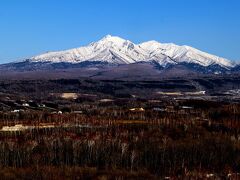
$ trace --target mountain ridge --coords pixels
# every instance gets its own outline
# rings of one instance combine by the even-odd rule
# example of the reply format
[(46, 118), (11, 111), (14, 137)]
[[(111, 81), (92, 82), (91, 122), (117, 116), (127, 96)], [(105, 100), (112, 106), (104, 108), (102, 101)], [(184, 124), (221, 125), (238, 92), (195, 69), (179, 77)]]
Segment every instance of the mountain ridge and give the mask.
[(134, 44), (133, 42), (121, 38), (116, 36), (107, 35), (99, 41), (90, 43), (89, 45), (63, 51), (50, 52), (35, 56), (29, 59), (32, 62), (48, 62), (57, 63), (61, 62), (78, 63), (85, 61), (101, 61), (110, 63), (115, 64), (128, 64), (142, 62), (150, 62), (154, 60), (164, 67), (168, 64), (176, 64), (184, 62), (191, 63), (195, 63), (206, 67), (215, 64), (219, 65), (225, 68), (231, 68), (235, 66), (233, 62), (227, 59), (212, 55), (189, 46), (179, 46), (175, 44), (171, 43), (162, 44), (156, 41), (150, 41), (139, 44)]

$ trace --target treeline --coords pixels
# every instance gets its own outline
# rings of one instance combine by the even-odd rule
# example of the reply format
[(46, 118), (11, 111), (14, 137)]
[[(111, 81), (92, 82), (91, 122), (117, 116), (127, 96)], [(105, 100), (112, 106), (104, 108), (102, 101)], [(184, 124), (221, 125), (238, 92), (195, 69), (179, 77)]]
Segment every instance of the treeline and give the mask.
[[(7, 171), (10, 169), (23, 169), (22, 174), (26, 173), (29, 168), (39, 170), (47, 167), (54, 172), (60, 169), (64, 171), (75, 173), (80, 172), (72, 169), (85, 168), (89, 170), (83, 176), (92, 178), (91, 173), (97, 176), (100, 171), (109, 178), (113, 177), (140, 176), (143, 171), (147, 179), (157, 177), (162, 178), (166, 176), (179, 178), (184, 177), (196, 177), (198, 173), (212, 173), (227, 177), (228, 173), (239, 172), (240, 156), (240, 141), (239, 122), (240, 108), (238, 104), (226, 104), (218, 107), (210, 106), (205, 109), (198, 107), (184, 110), (178, 107), (167, 107), (165, 112), (149, 110), (133, 112), (126, 108), (112, 107), (108, 107), (102, 106), (98, 108), (93, 107), (84, 109), (82, 114), (70, 112), (61, 114), (48, 112), (34, 111), (27, 111), (16, 113), (12, 113), (0, 112), (1, 126), (20, 124), (31, 126), (31, 129), (15, 131), (0, 131), (0, 167)], [(43, 178), (44, 174), (40, 171), (38, 176)], [(115, 173), (119, 171), (121, 175)], [(94, 169), (93, 172), (89, 169)]]

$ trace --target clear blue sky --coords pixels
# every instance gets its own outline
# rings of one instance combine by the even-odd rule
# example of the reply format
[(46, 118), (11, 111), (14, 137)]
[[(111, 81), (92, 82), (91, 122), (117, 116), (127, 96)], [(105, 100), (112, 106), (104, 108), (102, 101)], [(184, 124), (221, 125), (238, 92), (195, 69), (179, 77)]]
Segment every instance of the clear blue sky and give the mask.
[(189, 45), (210, 53), (214, 54), (234, 60), (240, 60), (240, 0), (1, 0), (0, 5), (0, 63), (13, 61), (48, 51), (62, 50), (81, 46), (97, 40), (108, 34), (116, 35), (130, 40), (136, 43), (149, 40), (157, 40), (161, 42), (172, 42), (181, 45)]

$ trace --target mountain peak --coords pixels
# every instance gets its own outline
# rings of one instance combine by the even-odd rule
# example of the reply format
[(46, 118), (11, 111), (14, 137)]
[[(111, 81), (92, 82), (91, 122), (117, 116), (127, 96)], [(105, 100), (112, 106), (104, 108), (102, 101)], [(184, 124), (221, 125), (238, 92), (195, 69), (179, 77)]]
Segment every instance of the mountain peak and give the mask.
[(108, 35), (104, 36), (100, 41), (97, 42), (107, 42), (120, 43), (124, 43), (126, 40), (117, 36)]
[(104, 37), (105, 38), (111, 38), (113, 36), (109, 34)]

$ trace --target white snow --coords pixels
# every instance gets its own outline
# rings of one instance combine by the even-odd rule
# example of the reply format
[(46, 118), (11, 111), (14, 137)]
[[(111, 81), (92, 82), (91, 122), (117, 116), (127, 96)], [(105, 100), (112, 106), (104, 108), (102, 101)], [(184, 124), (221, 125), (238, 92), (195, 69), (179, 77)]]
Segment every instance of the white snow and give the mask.
[(172, 43), (162, 44), (158, 42), (154, 41), (151, 41), (140, 44), (139, 46), (149, 52), (152, 56), (155, 55), (163, 54), (169, 57), (174, 60), (175, 63), (187, 62), (188, 63), (194, 63), (199, 64), (203, 66), (207, 66), (215, 64), (217, 64), (223, 67), (233, 67), (234, 63), (226, 59), (209, 54), (188, 46), (179, 46)]
[(133, 42), (121, 38), (116, 36), (107, 35), (99, 41), (95, 42), (83, 47), (67, 50), (66, 51), (50, 52), (30, 58), (31, 61), (36, 62), (50, 62), (54, 63), (61, 62), (77, 63), (87, 61), (100, 61), (107, 62), (115, 64), (129, 64), (138, 62), (142, 61), (149, 62), (154, 60), (160, 64), (160, 65), (165, 66), (168, 64), (177, 64), (183, 62), (191, 63), (195, 63), (199, 64), (203, 66), (207, 66), (216, 64), (226, 68), (234, 67), (234, 63), (226, 59), (206, 53), (194, 48), (187, 46), (180, 46), (170, 43), (163, 44), (156, 41), (150, 41), (139, 44), (134, 44)]

